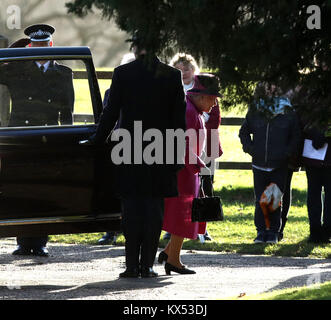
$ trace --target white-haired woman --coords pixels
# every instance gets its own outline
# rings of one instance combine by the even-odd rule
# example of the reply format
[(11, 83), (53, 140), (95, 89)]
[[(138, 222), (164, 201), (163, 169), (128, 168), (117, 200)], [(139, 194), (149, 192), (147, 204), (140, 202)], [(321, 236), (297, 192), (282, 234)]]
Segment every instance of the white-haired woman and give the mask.
[(170, 60), (170, 65), (182, 71), (182, 78), (184, 86), (185, 93), (194, 86), (194, 76), (200, 73), (200, 70), (198, 66), (196, 61), (191, 55), (183, 53), (178, 53)]

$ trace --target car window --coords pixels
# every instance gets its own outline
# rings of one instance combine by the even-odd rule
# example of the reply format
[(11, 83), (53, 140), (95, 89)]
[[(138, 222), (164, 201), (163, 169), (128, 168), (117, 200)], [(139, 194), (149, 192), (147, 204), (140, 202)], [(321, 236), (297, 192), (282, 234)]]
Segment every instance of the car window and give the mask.
[(1, 128), (9, 127), (52, 126), (95, 124), (90, 87), (85, 64), (82, 60), (45, 60), (41, 61), (25, 60), (26, 61), (0, 62), (0, 124)]

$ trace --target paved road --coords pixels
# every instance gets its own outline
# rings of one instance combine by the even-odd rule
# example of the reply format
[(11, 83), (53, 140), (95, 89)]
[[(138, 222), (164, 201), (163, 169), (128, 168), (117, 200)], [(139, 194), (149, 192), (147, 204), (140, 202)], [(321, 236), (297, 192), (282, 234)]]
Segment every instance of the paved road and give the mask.
[(119, 279), (118, 274), (124, 270), (124, 246), (104, 246), (49, 244), (50, 258), (36, 257), (15, 257), (10, 254), (15, 247), (15, 239), (9, 238), (0, 240), (0, 299), (59, 300), (186, 300), (204, 300), (223, 299), (228, 297), (266, 292), (277, 289), (301, 286), (313, 283), (320, 283), (331, 280), (331, 259), (288, 258), (229, 254), (225, 254), (203, 251), (184, 251), (183, 262), (196, 271), (196, 275), (165, 275), (163, 266), (157, 264), (154, 269), (159, 273), (159, 277), (154, 279)]

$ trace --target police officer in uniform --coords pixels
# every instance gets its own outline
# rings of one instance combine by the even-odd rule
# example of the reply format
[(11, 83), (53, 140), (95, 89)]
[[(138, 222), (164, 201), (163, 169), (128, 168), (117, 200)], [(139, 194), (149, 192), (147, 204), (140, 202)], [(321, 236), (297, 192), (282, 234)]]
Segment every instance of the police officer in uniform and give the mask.
[[(43, 60), (45, 61), (32, 61), (14, 62), (3, 65), (0, 69), (0, 83), (7, 86), (11, 95), (12, 107), (8, 126), (35, 126), (72, 124), (73, 120), (74, 93), (73, 84), (72, 69), (59, 64), (55, 61)], [(52, 35), (55, 30), (52, 26), (44, 24), (38, 24), (27, 27), (24, 32), (30, 39), (21, 39), (14, 43), (11, 47), (25, 47), (28, 43), (32, 47), (47, 47), (52, 46)], [(42, 237), (17, 237), (17, 249), (12, 253), (15, 255), (27, 255), (48, 256), (48, 251), (46, 247), (48, 236)]]
[[(74, 99), (74, 94), (72, 78), (72, 70), (65, 66), (59, 64), (55, 61), (47, 61), (27, 61), (10, 63), (1, 67), (0, 83), (5, 84), (8, 88), (10, 92), (12, 101), (12, 109), (9, 121), (9, 126), (31, 126), (72, 124), (72, 118)], [(31, 47), (45, 47), (52, 46), (52, 40), (51, 36), (55, 30), (52, 26), (41, 24), (43, 25), (33, 25), (25, 29), (24, 33), (29, 36)], [(19, 40), (18, 43), (25, 43)]]

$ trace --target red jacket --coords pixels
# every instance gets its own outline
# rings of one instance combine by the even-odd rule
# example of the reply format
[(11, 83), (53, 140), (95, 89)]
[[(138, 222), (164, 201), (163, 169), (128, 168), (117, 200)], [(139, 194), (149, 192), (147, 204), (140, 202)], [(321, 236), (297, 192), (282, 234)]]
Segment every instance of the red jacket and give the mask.
[[(198, 234), (204, 234), (206, 230), (206, 223), (202, 222), (191, 222), (192, 203), (194, 198), (198, 197), (200, 187), (199, 170), (206, 166), (201, 158), (203, 150), (205, 137), (201, 134), (200, 138), (195, 140), (197, 143), (188, 144), (189, 139), (186, 140), (186, 144), (185, 167), (178, 172), (178, 187), (179, 197), (165, 198), (165, 207), (163, 225), (163, 230), (168, 232), (185, 238), (196, 239)], [(200, 133), (204, 132), (204, 122), (202, 119), (202, 114), (195, 106), (188, 96), (187, 98), (186, 119), (186, 130), (192, 130), (192, 135), (196, 134), (198, 138)], [(193, 160), (191, 163), (189, 159)]]

